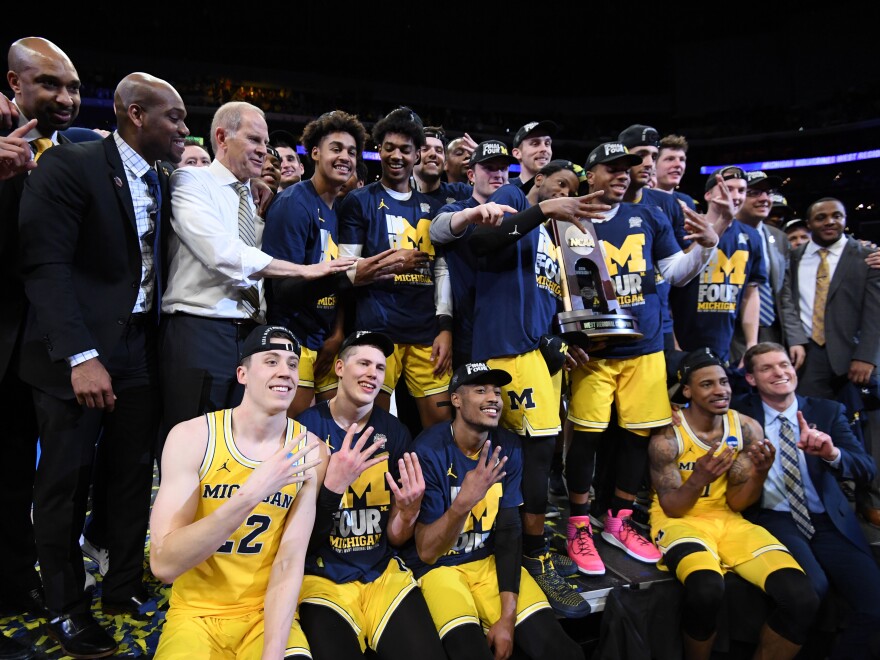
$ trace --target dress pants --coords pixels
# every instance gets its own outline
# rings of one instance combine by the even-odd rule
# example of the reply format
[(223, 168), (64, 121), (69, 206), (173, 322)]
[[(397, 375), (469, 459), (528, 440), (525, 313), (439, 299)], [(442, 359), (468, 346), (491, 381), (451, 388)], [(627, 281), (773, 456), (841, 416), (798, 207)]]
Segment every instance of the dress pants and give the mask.
[(34, 491), (34, 528), (47, 607), (54, 615), (89, 611), (89, 602), (83, 591), (85, 573), (79, 542), (88, 503), (89, 487), (92, 482), (96, 443), (100, 440), (106, 452), (106, 464), (102, 467), (105, 486), (96, 491), (96, 496), (103, 497), (108, 529), (107, 548), (111, 556), (110, 568), (103, 581), (103, 598), (122, 601), (143, 591), (144, 547), (149, 517), (156, 435), (160, 412), (156, 347), (157, 327), (144, 315), (133, 315), (112, 355), (99, 357), (110, 375), (116, 400), (113, 412), (81, 406), (73, 399), (60, 399), (35, 389), (34, 396), (40, 433), (41, 451)]
[(237, 406), (242, 401), (244, 389), (237, 381), (236, 372), (243, 342), (257, 324), (249, 319), (227, 319), (203, 317), (180, 313), (163, 316), (160, 335), (161, 376), (164, 405), (162, 427), (160, 434), (160, 452), (167, 434), (176, 424), (210, 412)]
[(0, 435), (3, 459), (3, 486), (0, 490), (0, 582), (2, 588), (0, 603), (14, 602), (22, 595), (38, 587), (40, 583), (39, 576), (35, 569), (37, 557), (31, 514), (36, 463), (38, 432), (31, 387), (18, 377), (17, 347), (0, 381), (0, 400), (5, 411), (3, 415), (4, 425)]
[(832, 658), (873, 658), (869, 649), (880, 641), (880, 566), (867, 548), (866, 540), (860, 548), (840, 532), (825, 513), (810, 513), (811, 521), (817, 533), (809, 540), (799, 530), (789, 512), (761, 509), (751, 520), (769, 530), (790, 552), (804, 570), (820, 598), (824, 599), (831, 587), (848, 603), (852, 610), (843, 632), (839, 635)]

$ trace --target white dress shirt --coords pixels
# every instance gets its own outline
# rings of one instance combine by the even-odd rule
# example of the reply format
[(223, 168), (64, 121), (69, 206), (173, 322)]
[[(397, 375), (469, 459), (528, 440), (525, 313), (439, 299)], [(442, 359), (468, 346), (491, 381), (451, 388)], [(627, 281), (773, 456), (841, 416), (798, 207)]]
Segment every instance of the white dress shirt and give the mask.
[[(821, 246), (810, 240), (807, 246), (798, 266), (798, 289), (801, 323), (808, 338), (812, 335), (812, 324), (813, 306), (815, 295), (816, 274), (821, 260), (819, 253)], [(842, 234), (838, 241), (828, 247), (829, 252), (826, 257), (829, 269), (829, 285), (848, 239)]]
[[(169, 243), (170, 260), (167, 289), (162, 301), (162, 311), (166, 313), (183, 312), (203, 317), (248, 319), (250, 315), (242, 303), (242, 289), (255, 285), (261, 289), (261, 307), (265, 312), (265, 300), (262, 294), (262, 278), (252, 276), (267, 266), (273, 258), (257, 247), (250, 247), (239, 238), (238, 219), (239, 197), (235, 185), (239, 180), (216, 158), (208, 167), (188, 167), (175, 170), (170, 181), (173, 233)], [(256, 214), (253, 201), (249, 200), (254, 217), (257, 246), (261, 246), (264, 223)]]
[[(154, 298), (155, 280), (153, 245), (152, 239), (155, 226), (156, 203), (143, 176), (150, 168), (150, 164), (133, 149), (116, 131), (113, 136), (123, 164), (132, 200), (141, 255), (141, 278), (135, 303), (131, 313), (142, 313), (151, 310)], [(95, 348), (67, 357), (70, 367), (76, 366), (99, 355)]]

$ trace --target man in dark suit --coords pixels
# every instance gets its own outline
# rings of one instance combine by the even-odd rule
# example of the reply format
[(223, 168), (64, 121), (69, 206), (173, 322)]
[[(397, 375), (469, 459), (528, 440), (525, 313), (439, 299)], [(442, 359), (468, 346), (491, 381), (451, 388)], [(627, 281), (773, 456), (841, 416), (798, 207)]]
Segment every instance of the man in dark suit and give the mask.
[(33, 387), (42, 451), (34, 489), (34, 530), (49, 615), (48, 632), (71, 657), (98, 658), (114, 653), (117, 643), (95, 622), (83, 592), (84, 572), (77, 541), (83, 525), (98, 436), (106, 450), (105, 478), (111, 564), (103, 583), (102, 607), (106, 613), (135, 614), (148, 597), (143, 585), (143, 549), (149, 513), (157, 425), (160, 416), (156, 350), (162, 276), (161, 227), (169, 212), (167, 182), (171, 166), (151, 167), (159, 160), (179, 162), (184, 148), (186, 110), (179, 94), (168, 83), (143, 73), (132, 73), (120, 81), (113, 98), (118, 130), (102, 141), (73, 144), (46, 152), (24, 186), (19, 219), (23, 274), (30, 307), (22, 342), (20, 376)]
[[(59, 132), (68, 128), (76, 118), (80, 107), (79, 80), (77, 72), (67, 55), (51, 42), (41, 38), (29, 37), (15, 41), (9, 48), (7, 81), (14, 94), (12, 107), (18, 112), (13, 121), (14, 131), (0, 130), (3, 136), (20, 136), (27, 146), (28, 163), (13, 176), (0, 182), (0, 277), (4, 283), (0, 290), (0, 399), (12, 414), (5, 416), (3, 435), (5, 485), (0, 491), (0, 509), (3, 513), (0, 541), (0, 607), (43, 613), (40, 579), (35, 569), (37, 558), (31, 515), (38, 432), (30, 386), (19, 378), (18, 369), (21, 337), (27, 310), (27, 303), (21, 273), (18, 224), (19, 206), (28, 172), (37, 166), (34, 156), (55, 145), (68, 142)], [(7, 660), (17, 657), (23, 650), (7, 644), (7, 638), (0, 636), (0, 658)]]
[[(762, 240), (761, 257), (767, 271), (768, 279), (765, 292), (758, 288), (760, 303), (758, 337), (759, 342), (770, 341), (787, 345), (796, 368), (802, 364), (804, 356), (803, 346), (792, 346), (789, 338), (800, 330), (800, 323), (795, 309), (791, 301), (782, 295), (790, 251), (789, 243), (784, 233), (766, 222), (772, 207), (770, 196), (782, 183), (779, 177), (769, 176), (763, 171), (746, 172), (747, 182), (746, 197), (736, 216), (737, 220), (755, 228)], [(741, 329), (738, 324), (731, 345), (732, 360), (738, 363), (747, 348)]]
[[(791, 342), (806, 346), (806, 357), (803, 368), (799, 370), (798, 394), (841, 400), (848, 381), (857, 388), (866, 387), (880, 362), (880, 270), (871, 267), (872, 260), (865, 260), (873, 250), (845, 234), (846, 212), (841, 201), (831, 198), (822, 198), (810, 205), (805, 213), (812, 239), (791, 254), (789, 283), (785, 295), (790, 297), (799, 315), (801, 325)], [(875, 479), (874, 483), (857, 488), (858, 510), (871, 524), (880, 526), (880, 480)], [(869, 450), (876, 460), (880, 459), (880, 429), (870, 428)], [(850, 416), (856, 411), (848, 410)]]
[[(830, 400), (796, 395), (798, 376), (783, 346), (765, 341), (749, 349), (744, 358), (747, 382), (758, 391), (735, 399), (732, 405), (736, 410), (757, 420), (776, 449), (776, 459), (768, 474), (760, 502), (744, 512), (746, 518), (765, 527), (785, 545), (807, 574), (820, 597), (825, 597), (831, 585), (853, 608), (846, 627), (839, 637), (833, 658), (869, 658), (880, 652), (880, 569), (865, 538), (855, 514), (838, 483), (839, 478), (867, 484), (875, 475), (877, 466), (851, 432), (842, 404)], [(786, 434), (795, 442), (798, 468), (794, 474), (783, 459)], [(807, 521), (799, 523), (798, 511), (805, 502)], [(799, 482), (803, 493), (800, 499), (791, 499), (798, 489), (790, 484)]]

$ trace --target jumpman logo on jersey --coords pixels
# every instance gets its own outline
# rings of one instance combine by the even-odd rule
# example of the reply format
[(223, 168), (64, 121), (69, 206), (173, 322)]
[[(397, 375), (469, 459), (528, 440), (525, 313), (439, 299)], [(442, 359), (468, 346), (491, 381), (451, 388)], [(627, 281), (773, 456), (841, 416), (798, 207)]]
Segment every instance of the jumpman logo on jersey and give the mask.
[(453, 471), (453, 466), (451, 463), (447, 471), (447, 476), (449, 476), (455, 479), (457, 479), (458, 478)]
[(387, 206), (384, 201), (384, 198), (380, 200), (380, 204), (377, 209), (377, 210), (381, 210), (383, 208), (390, 210), (390, 207)]
[(226, 471), (231, 473), (231, 472), (227, 466), (228, 460), (229, 459), (227, 459), (222, 466), (219, 467), (216, 471), (226, 470)]
[(323, 223), (325, 222), (324, 218), (320, 215), (318, 216), (319, 222)]
[(324, 441), (324, 442), (332, 452), (333, 448), (331, 442), (331, 437), (329, 433)]
[(508, 235), (520, 235), (520, 232), (518, 232), (518, 225), (515, 224), (514, 230), (513, 231), (508, 233)]

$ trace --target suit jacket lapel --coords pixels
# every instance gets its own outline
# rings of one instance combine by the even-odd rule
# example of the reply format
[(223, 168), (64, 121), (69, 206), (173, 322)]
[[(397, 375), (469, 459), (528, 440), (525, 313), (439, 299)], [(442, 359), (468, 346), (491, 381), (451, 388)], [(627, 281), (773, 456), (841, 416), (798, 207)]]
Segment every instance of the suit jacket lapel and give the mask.
[(857, 256), (858, 249), (852, 239), (847, 239), (844, 249), (838, 262), (833, 276), (829, 285), (828, 297), (829, 301), (831, 298), (840, 287), (842, 281), (849, 277), (851, 268), (853, 261)]
[(799, 309), (799, 263), (804, 253), (808, 242), (799, 247), (791, 253), (789, 265), (792, 291), (792, 300)]
[[(819, 496), (820, 500), (824, 500), (822, 493), (822, 476), (823, 469), (820, 462), (822, 460), (817, 456), (809, 454), (805, 454), (805, 459), (807, 464), (809, 476), (814, 487)], [(797, 394), (798, 409), (809, 422), (812, 410), (809, 402), (803, 397)]]
[(130, 222), (132, 228), (137, 231), (136, 222), (130, 188), (128, 184), (126, 172), (112, 134), (104, 139), (103, 143), (108, 162), (109, 169), (108, 174), (112, 182), (112, 186), (120, 203), (125, 210)]

